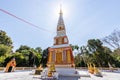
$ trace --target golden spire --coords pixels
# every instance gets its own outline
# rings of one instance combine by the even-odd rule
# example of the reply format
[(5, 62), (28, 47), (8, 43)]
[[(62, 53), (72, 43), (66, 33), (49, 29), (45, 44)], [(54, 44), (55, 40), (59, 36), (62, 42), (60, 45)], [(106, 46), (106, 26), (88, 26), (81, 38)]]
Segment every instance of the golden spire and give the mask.
[(62, 4), (60, 4), (60, 14), (64, 14), (62, 12)]
[(60, 10), (58, 23), (57, 28), (58, 26), (58, 28), (62, 26), (63, 27), (65, 28), (63, 17), (62, 6), (60, 3)]

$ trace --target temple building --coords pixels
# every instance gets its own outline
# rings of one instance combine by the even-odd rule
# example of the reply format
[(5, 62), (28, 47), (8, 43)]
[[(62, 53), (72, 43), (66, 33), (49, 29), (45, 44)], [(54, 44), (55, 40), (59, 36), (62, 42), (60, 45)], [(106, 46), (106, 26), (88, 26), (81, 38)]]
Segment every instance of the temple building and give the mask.
[(53, 46), (49, 48), (48, 58), (47, 65), (49, 66), (51, 64), (55, 64), (56, 68), (58, 66), (68, 66), (66, 67), (70, 66), (68, 67), (74, 67), (74, 59), (71, 46), (70, 46), (68, 38), (66, 34), (65, 24), (64, 23), (62, 10), (60, 8), (59, 18), (57, 26), (57, 34), (54, 38), (54, 45)]

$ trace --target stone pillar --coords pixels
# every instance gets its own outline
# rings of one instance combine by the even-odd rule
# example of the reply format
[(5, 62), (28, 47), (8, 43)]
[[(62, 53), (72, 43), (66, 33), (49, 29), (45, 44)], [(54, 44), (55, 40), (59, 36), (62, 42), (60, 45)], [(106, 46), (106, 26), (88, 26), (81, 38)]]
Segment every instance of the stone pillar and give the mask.
[(52, 51), (52, 62), (55, 63), (55, 56), (56, 56), (54, 51)]
[(63, 50), (63, 51), (62, 55), (63, 53), (62, 59), (63, 63), (66, 63), (66, 57), (67, 59), (66, 54), (66, 50)]

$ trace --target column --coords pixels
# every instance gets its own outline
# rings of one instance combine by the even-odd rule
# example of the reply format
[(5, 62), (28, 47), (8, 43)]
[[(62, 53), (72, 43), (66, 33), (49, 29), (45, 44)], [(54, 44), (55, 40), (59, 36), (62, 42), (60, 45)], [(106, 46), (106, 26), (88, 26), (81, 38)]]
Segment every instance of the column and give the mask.
[(63, 64), (64, 63), (66, 63), (66, 50), (63, 50), (62, 57)]
[(55, 63), (55, 56), (56, 56), (54, 51), (52, 51), (52, 62)]

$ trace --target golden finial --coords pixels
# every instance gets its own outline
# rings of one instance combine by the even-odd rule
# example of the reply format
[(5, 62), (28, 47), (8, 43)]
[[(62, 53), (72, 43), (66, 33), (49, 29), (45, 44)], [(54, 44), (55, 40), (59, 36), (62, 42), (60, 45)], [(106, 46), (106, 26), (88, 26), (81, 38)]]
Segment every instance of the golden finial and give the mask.
[(60, 14), (62, 14), (62, 4), (60, 4)]

